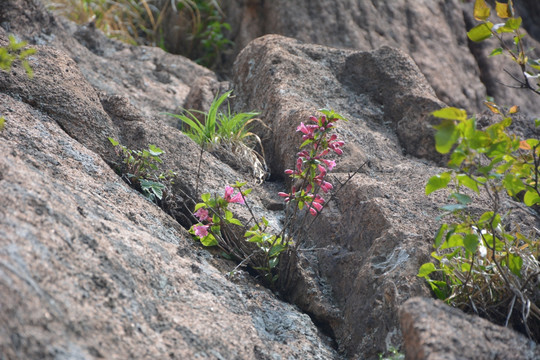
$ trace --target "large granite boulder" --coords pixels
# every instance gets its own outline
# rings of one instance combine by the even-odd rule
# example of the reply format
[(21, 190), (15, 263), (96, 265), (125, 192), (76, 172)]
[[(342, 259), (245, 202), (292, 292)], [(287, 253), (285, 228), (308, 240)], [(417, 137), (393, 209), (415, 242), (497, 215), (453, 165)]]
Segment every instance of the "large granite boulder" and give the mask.
[[(511, 60), (499, 61), (484, 60), (496, 45), (494, 41), (480, 48), (489, 48), (489, 53), (478, 54), (478, 45), (469, 42), (465, 32), (473, 26), (471, 19), (473, 1), (445, 0), (421, 0), (417, 1), (397, 0), (372, 1), (366, 0), (300, 0), (296, 1), (280, 0), (267, 1), (261, 0), (224, 0), (223, 4), (228, 20), (232, 25), (231, 36), (235, 42), (237, 54), (253, 39), (266, 34), (278, 34), (298, 39), (307, 43), (314, 43), (333, 47), (363, 50), (373, 50), (385, 45), (400, 48), (413, 58), (440, 99), (450, 105), (463, 107), (475, 112), (485, 108), (482, 104), (487, 95), (493, 96), (504, 105), (517, 104), (533, 115), (540, 116), (536, 104), (538, 96), (524, 91), (517, 93), (501, 84), (512, 84), (512, 79), (506, 75), (502, 68), (514, 69)], [(538, 3), (532, 0), (515, 2), (520, 15), (524, 17), (524, 24), (537, 38), (527, 38), (527, 45), (536, 48), (536, 55), (529, 55), (539, 59), (538, 26)]]
[(404, 337), (404, 347), (409, 360), (455, 360), (464, 359), (487, 360), (532, 360), (540, 358), (540, 349), (537, 344), (511, 329), (496, 325), (477, 316), (468, 315), (439, 301), (422, 298), (412, 298), (403, 304), (400, 310), (400, 322)]

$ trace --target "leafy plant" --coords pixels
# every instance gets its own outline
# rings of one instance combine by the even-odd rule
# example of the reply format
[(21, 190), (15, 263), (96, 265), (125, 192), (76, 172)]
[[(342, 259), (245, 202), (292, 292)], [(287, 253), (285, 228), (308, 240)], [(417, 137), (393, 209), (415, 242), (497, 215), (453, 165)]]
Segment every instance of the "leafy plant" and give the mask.
[(392, 346), (391, 346), (388, 351), (388, 353), (386, 356), (383, 354), (379, 354), (379, 360), (405, 360), (405, 355), (402, 353), (396, 348)]
[[(183, 132), (201, 146), (201, 151), (206, 150), (214, 154), (225, 153), (234, 155), (234, 163), (229, 163), (226, 158), (221, 159), (233, 167), (240, 163), (250, 164), (256, 178), (263, 180), (267, 173), (267, 169), (262, 142), (258, 135), (249, 130), (254, 123), (267, 127), (261, 120), (257, 118), (258, 112), (249, 112), (232, 114), (229, 105), (226, 113), (219, 110), (231, 96), (232, 90), (214, 99), (208, 112), (204, 112), (196, 110), (184, 110), (184, 114), (177, 114), (165, 113), (180, 120), (182, 124)], [(204, 120), (198, 120), (204, 116)]]
[[(257, 135), (249, 131), (248, 126), (254, 121), (258, 121), (254, 118), (261, 113), (255, 112), (232, 114), (229, 107), (228, 112), (224, 113), (219, 110), (223, 103), (230, 98), (232, 91), (228, 91), (219, 97), (216, 97), (212, 103), (208, 112), (204, 112), (196, 110), (184, 110), (184, 114), (177, 114), (165, 113), (180, 120), (183, 125), (182, 131), (198, 144), (203, 147), (210, 150), (215, 146), (222, 143), (238, 143), (243, 142), (250, 137), (255, 138), (259, 145), (261, 142)], [(204, 116), (202, 123), (196, 115), (199, 114)]]
[[(335, 167), (335, 160), (326, 159), (330, 152), (341, 155), (344, 142), (339, 140), (333, 131), (336, 121), (346, 119), (330, 110), (318, 110), (325, 115), (318, 118), (311, 116), (312, 124), (300, 124), (296, 130), (304, 135), (294, 170), (288, 170), (284, 172), (300, 185), (292, 186), (289, 193), (277, 193), (287, 202), (287, 211), (285, 225), (281, 231), (272, 230), (264, 217), (258, 220), (246, 200), (246, 196), (250, 193), (252, 189), (243, 189), (246, 183), (237, 183), (233, 186), (226, 187), (224, 195), (212, 197), (210, 193), (203, 194), (201, 203), (196, 205), (194, 214), (200, 222), (192, 226), (191, 231), (205, 246), (217, 246), (240, 262), (239, 266), (248, 265), (260, 273), (267, 282), (273, 287), (279, 276), (277, 271), (280, 255), (291, 247), (295, 249), (301, 242), (299, 234), (307, 217), (303, 216), (298, 225), (301, 210), (305, 210), (316, 218), (323, 209), (326, 201), (320, 193), (327, 194), (333, 189), (333, 185), (327, 181), (327, 173)], [(231, 203), (245, 204), (252, 216), (246, 225), (239, 221), (228, 208)], [(244, 240), (237, 239), (230, 227), (237, 226), (243, 228)], [(252, 251), (246, 243), (256, 244), (256, 251)]]
[(164, 153), (161, 149), (154, 145), (150, 144), (147, 150), (134, 150), (122, 145), (117, 141), (111, 138), (107, 138), (115, 148), (118, 155), (122, 157), (122, 163), (125, 165), (122, 171), (122, 177), (130, 184), (139, 188), (144, 195), (151, 201), (157, 203), (157, 200), (163, 200), (164, 194), (169, 186), (173, 184), (173, 180), (177, 174), (170, 170), (164, 173), (159, 173), (159, 167), (163, 162), (160, 157)]
[[(32, 79), (34, 74), (32, 69), (28, 61), (28, 57), (36, 53), (36, 49), (32, 48), (25, 49), (27, 46), (27, 42), (23, 41), (18, 42), (13, 35), (9, 35), (9, 44), (4, 47), (0, 47), (0, 69), (7, 72), (11, 70), (12, 65), (16, 62), (20, 62), (26, 72), (28, 77)], [(0, 116), (0, 132), (2, 132), (5, 126), (5, 118), (2, 116)]]
[[(435, 140), (437, 151), (444, 154), (450, 153), (449, 170), (430, 178), (426, 186), (426, 195), (441, 189), (447, 189), (454, 203), (442, 207), (444, 217), (451, 214), (453, 221), (441, 225), (434, 239), (434, 251), (431, 255), (437, 262), (423, 264), (419, 270), (418, 276), (425, 278), (437, 297), (455, 306), (472, 311), (506, 325), (512, 320), (530, 337), (540, 337), (540, 284), (538, 276), (540, 272), (540, 243), (535, 228), (528, 232), (514, 220), (505, 196), (513, 198), (517, 208), (521, 200), (527, 208), (540, 204), (540, 141), (536, 139), (521, 139), (509, 131), (513, 114), (519, 110), (516, 106), (508, 108), (499, 106), (492, 101), (486, 101), (486, 106), (501, 119), (484, 129), (479, 129), (475, 117), (468, 117), (465, 110), (450, 107), (435, 111), (433, 115), (443, 120), (436, 128)], [(496, 2), (496, 10), (499, 17), (510, 18), (503, 24), (494, 25), (486, 20), (490, 13), (485, 1), (477, 0), (475, 4), (475, 17), (483, 22), (468, 33), (473, 41), (478, 41), (507, 32), (515, 35), (516, 52), (506, 48), (500, 48), (522, 68), (529, 63), (522, 51), (521, 36), (519, 32), (520, 18), (515, 18), (511, 0), (506, 4)], [(487, 201), (488, 207), (479, 212), (475, 206), (475, 194), (482, 194)], [(526, 80), (530, 78), (526, 75), (520, 86), (538, 92)], [(540, 121), (536, 119), (536, 126), (540, 126)], [(539, 215), (533, 210), (528, 211), (534, 214)]]
[(167, 26), (172, 26), (166, 22), (169, 13), (175, 13), (181, 24), (181, 28), (190, 32), (183, 39), (186, 43), (181, 46), (181, 54), (191, 58), (208, 67), (213, 67), (219, 60), (220, 53), (233, 43), (225, 37), (224, 32), (231, 30), (229, 24), (223, 21), (222, 12), (216, 0), (75, 0), (46, 0), (49, 9), (79, 24), (85, 24), (93, 21), (97, 27), (110, 37), (135, 45), (142, 45), (161, 46), (165, 51), (169, 47), (165, 40), (164, 35)]
[[(476, 42), (480, 42), (493, 37), (497, 39), (500, 45), (492, 51), (490, 56), (493, 56), (505, 54), (515, 63), (519, 66), (522, 77), (521, 79), (509, 74), (519, 85), (513, 87), (528, 89), (540, 95), (540, 84), (538, 71), (540, 71), (540, 59), (531, 59), (528, 55), (532, 49), (526, 50), (523, 40), (526, 35), (520, 28), (522, 23), (521, 17), (516, 16), (512, 0), (510, 0), (506, 3), (496, 1), (495, 11), (498, 18), (504, 22), (495, 24), (488, 20), (492, 14), (491, 9), (484, 0), (476, 0), (474, 7), (474, 16), (476, 20), (480, 21), (480, 24), (471, 29), (467, 34), (470, 40)], [(504, 37), (508, 33), (512, 38), (512, 42), (507, 42)], [(536, 80), (536, 84), (532, 83)]]
[(9, 35), (9, 44), (4, 47), (0, 47), (0, 69), (9, 72), (14, 62), (20, 62), (27, 74), (29, 78), (33, 78), (33, 71), (28, 61), (28, 57), (36, 53), (36, 49), (30, 48), (25, 49), (27, 46), (27, 42), (23, 41), (18, 42), (13, 35)]

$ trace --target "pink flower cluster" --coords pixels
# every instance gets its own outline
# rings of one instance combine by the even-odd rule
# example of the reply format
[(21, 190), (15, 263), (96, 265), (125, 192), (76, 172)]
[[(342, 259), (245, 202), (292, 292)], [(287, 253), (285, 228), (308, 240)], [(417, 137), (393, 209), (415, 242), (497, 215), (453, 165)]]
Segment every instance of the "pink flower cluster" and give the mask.
[[(200, 224), (194, 225), (193, 228), (194, 234), (200, 238), (208, 236), (208, 229), (214, 225), (212, 216), (210, 216), (209, 211), (205, 208), (199, 208), (194, 214), (200, 222)], [(228, 203), (235, 203), (244, 204), (244, 199), (241, 193), (239, 192), (233, 196), (234, 191), (234, 187), (226, 186), (224, 195), (223, 199)], [(205, 222), (208, 224), (201, 224)]]
[(339, 140), (336, 134), (329, 134), (338, 118), (328, 118), (324, 116), (317, 118), (311, 115), (310, 120), (316, 124), (304, 124), (302, 121), (296, 130), (302, 133), (303, 146), (309, 146), (309, 150), (305, 149), (300, 151), (297, 156), (295, 169), (286, 169), (285, 173), (294, 179), (298, 179), (302, 180), (302, 188), (297, 190), (293, 187), (290, 194), (281, 192), (277, 195), (284, 197), (285, 203), (295, 199), (299, 204), (307, 204), (310, 212), (314, 216), (322, 210), (324, 203), (324, 199), (316, 193), (320, 190), (326, 193), (333, 189), (333, 185), (325, 180), (327, 173), (333, 169), (336, 165), (335, 161), (323, 158), (329, 154), (331, 150), (338, 155), (344, 154), (341, 148), (345, 143)]

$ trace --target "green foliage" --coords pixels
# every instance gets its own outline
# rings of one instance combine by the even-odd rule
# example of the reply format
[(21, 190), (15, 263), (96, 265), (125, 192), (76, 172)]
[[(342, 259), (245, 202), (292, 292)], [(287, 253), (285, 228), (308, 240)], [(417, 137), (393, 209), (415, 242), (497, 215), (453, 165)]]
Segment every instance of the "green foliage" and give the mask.
[[(9, 44), (4, 47), (0, 47), (0, 69), (7, 72), (11, 71), (12, 65), (19, 61), (25, 70), (28, 77), (32, 79), (34, 74), (32, 69), (28, 61), (28, 57), (36, 53), (36, 49), (30, 48), (25, 49), (27, 46), (27, 42), (22, 41), (18, 42), (14, 36), (9, 35)], [(5, 118), (2, 116), (0, 116), (0, 132), (2, 132), (5, 126)]]
[(122, 145), (117, 141), (111, 138), (108, 138), (112, 145), (114, 146), (117, 153), (122, 159), (123, 166), (121, 170), (122, 177), (129, 183), (137, 188), (152, 202), (162, 201), (165, 193), (169, 186), (173, 184), (173, 180), (177, 174), (170, 170), (164, 173), (159, 172), (160, 166), (163, 162), (160, 157), (164, 153), (161, 149), (154, 145), (150, 144), (147, 149), (141, 150), (136, 150), (130, 149)]
[[(538, 72), (540, 69), (540, 59), (529, 59), (528, 54), (531, 50), (527, 50), (523, 42), (525, 35), (521, 30), (522, 18), (516, 16), (512, 0), (510, 0), (506, 3), (496, 1), (495, 13), (496, 19), (492, 22), (488, 20), (492, 15), (491, 8), (486, 4), (485, 0), (476, 0), (474, 8), (474, 18), (481, 22), (467, 33), (469, 39), (475, 42), (480, 42), (495, 37), (501, 46), (493, 50), (490, 56), (505, 54), (520, 67), (523, 78), (521, 79), (513, 77), (513, 79), (519, 83), (518, 87), (529, 89), (540, 95), (540, 76)], [(504, 39), (505, 33), (512, 37), (512, 46)]]
[[(270, 228), (268, 220), (263, 217), (258, 220), (245, 198), (252, 190), (243, 188), (246, 183), (237, 183), (233, 186), (226, 186), (224, 196), (212, 196), (209, 192), (201, 195), (202, 202), (196, 205), (193, 215), (200, 221), (189, 230), (205, 246), (219, 246), (229, 257), (240, 261), (239, 266), (248, 265), (259, 273), (270, 286), (274, 287), (279, 277), (278, 268), (280, 261), (280, 255), (289, 250), (292, 244), (294, 251), (301, 242), (301, 231), (305, 229), (306, 216), (300, 217), (302, 209), (316, 218), (324, 208), (325, 200), (319, 192), (328, 193), (334, 186), (326, 181), (326, 174), (336, 166), (335, 161), (324, 158), (332, 151), (341, 156), (344, 142), (337, 140), (337, 134), (333, 133), (335, 124), (339, 120), (346, 120), (340, 115), (328, 110), (318, 110), (325, 115), (318, 118), (310, 117), (314, 124), (300, 124), (296, 131), (303, 134), (302, 152), (298, 153), (295, 170), (286, 170), (285, 173), (300, 183), (299, 188), (292, 186), (289, 193), (281, 192), (277, 194), (284, 198), (287, 205), (284, 225), (281, 231)], [(230, 203), (245, 204), (251, 216), (246, 225), (235, 218), (229, 207)], [(214, 139), (205, 134), (203, 125), (192, 121), (200, 129), (195, 139)], [(235, 227), (241, 227), (242, 239), (237, 238)], [(254, 253), (247, 244), (256, 244), (257, 249)], [(224, 96), (217, 101), (224, 101)]]
[[(517, 225), (508, 223), (510, 217), (508, 213), (501, 213), (501, 191), (512, 197), (521, 197), (527, 207), (540, 204), (539, 170), (540, 144), (536, 139), (521, 140), (507, 131), (512, 119), (504, 115), (501, 120), (483, 130), (477, 129), (476, 119), (459, 116), (453, 120), (443, 119), (448, 124), (444, 128), (438, 127), (436, 139), (453, 147), (449, 163), (451, 170), (431, 177), (426, 186), (426, 195), (441, 189), (448, 189), (455, 203), (441, 207), (446, 213), (453, 215), (456, 222), (443, 224), (435, 236), (433, 258), (437, 260), (437, 265), (428, 262), (420, 267), (418, 276), (426, 279), (438, 298), (459, 307), (466, 307), (473, 303), (475, 309), (483, 311), (518, 294), (521, 299), (527, 299), (528, 286), (538, 286), (537, 281), (531, 279), (540, 269), (537, 259), (540, 254), (540, 241), (535, 237), (522, 233)], [(470, 211), (474, 204), (473, 193), (484, 193), (490, 201), (490, 209), (478, 215)], [(497, 106), (499, 114), (503, 110)]]
[[(254, 217), (255, 224), (248, 229), (242, 222), (235, 217), (229, 207), (231, 203), (245, 204), (246, 196), (251, 193), (251, 189), (242, 189), (247, 184), (238, 182), (234, 186), (226, 187), (224, 196), (212, 196), (209, 192), (201, 195), (202, 202), (195, 205), (195, 215), (201, 222), (191, 228), (190, 232), (197, 237), (204, 246), (218, 246), (231, 257), (243, 262), (249, 261), (252, 268), (260, 273), (269, 284), (274, 284), (278, 277), (274, 270), (279, 262), (279, 255), (288, 248), (279, 236), (268, 233), (269, 229), (269, 222), (263, 217), (257, 222)], [(226, 238), (234, 235), (234, 230), (230, 230), (232, 226), (238, 226), (244, 228), (244, 241), (256, 244), (258, 249), (256, 253), (248, 254), (236, 243)], [(235, 190), (239, 190), (237, 194), (233, 195)]]
[(20, 62), (27, 74), (29, 78), (33, 78), (33, 71), (28, 61), (28, 57), (36, 53), (36, 50), (33, 48), (29, 48), (25, 49), (27, 46), (27, 42), (24, 41), (18, 42), (13, 35), (9, 35), (9, 44), (5, 47), (0, 47), (0, 68), (4, 71), (10, 71), (12, 66), (14, 62)]
[(225, 33), (230, 30), (230, 25), (223, 21), (223, 15), (217, 0), (68, 0), (46, 0), (49, 9), (79, 24), (85, 24), (93, 21), (97, 27), (110, 37), (135, 45), (144, 45), (159, 46), (166, 50), (164, 34), (166, 30), (164, 20), (174, 18), (170, 14), (175, 14), (179, 22), (177, 25), (182, 29), (186, 29), (189, 33), (183, 39), (181, 54), (191, 58), (203, 65), (209, 67), (214, 67), (220, 60), (220, 54), (233, 43), (225, 37)]
[[(249, 138), (254, 138), (259, 145), (262, 145), (257, 135), (249, 131), (249, 125), (254, 121), (261, 121), (254, 118), (260, 113), (254, 112), (232, 114), (229, 107), (227, 113), (220, 112), (220, 108), (231, 95), (232, 91), (228, 91), (219, 97), (216, 97), (212, 103), (207, 113), (195, 110), (184, 110), (185, 114), (177, 114), (165, 113), (180, 120), (184, 127), (182, 131), (198, 144), (203, 147), (210, 150), (217, 145), (224, 143), (237, 144), (245, 142)], [(202, 123), (195, 114), (200, 114), (204, 116), (204, 120)]]
[[(533, 323), (535, 333), (538, 337), (540, 313), (539, 281), (537, 276), (540, 272), (540, 240), (535, 232), (526, 232), (512, 220), (512, 213), (503, 209), (504, 195), (511, 197), (529, 207), (539, 206), (540, 202), (540, 141), (536, 139), (521, 139), (509, 131), (513, 114), (519, 110), (516, 106), (505, 108), (491, 101), (485, 101), (486, 106), (501, 119), (484, 129), (479, 129), (475, 117), (469, 117), (463, 109), (447, 108), (434, 112), (434, 116), (441, 118), (441, 124), (436, 127), (436, 148), (441, 153), (450, 153), (449, 171), (431, 177), (426, 184), (426, 194), (446, 188), (454, 204), (442, 206), (443, 216), (451, 215), (452, 221), (441, 225), (434, 239), (433, 263), (422, 264), (417, 275), (426, 280), (437, 297), (455, 306), (475, 312), (507, 325), (511, 318), (522, 324), (527, 334), (532, 338), (530, 327)], [(523, 51), (520, 30), (521, 18), (514, 17), (512, 1), (505, 4), (496, 2), (496, 15), (507, 21), (495, 25), (487, 20), (491, 14), (491, 10), (483, 0), (476, 0), (473, 16), (482, 23), (467, 33), (472, 41), (481, 41), (490, 37), (497, 37), (502, 47), (493, 50), (492, 55), (506, 54), (523, 69), (530, 62)], [(513, 33), (516, 49), (506, 48), (501, 36), (505, 33)], [(488, 202), (488, 207), (478, 213), (475, 194), (482, 195)], [(521, 87), (538, 92), (526, 77), (521, 82)]]
[(383, 354), (379, 354), (379, 360), (405, 360), (405, 355), (402, 353), (396, 348), (392, 346), (391, 346), (388, 351), (388, 352), (386, 356)]

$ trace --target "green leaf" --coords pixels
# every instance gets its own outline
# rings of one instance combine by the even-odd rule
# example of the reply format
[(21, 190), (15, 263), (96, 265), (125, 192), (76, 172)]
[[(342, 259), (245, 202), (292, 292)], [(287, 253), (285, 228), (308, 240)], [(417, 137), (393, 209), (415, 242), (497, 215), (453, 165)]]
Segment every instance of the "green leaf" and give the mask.
[(535, 59), (537, 60), (531, 59), (529, 59), (527, 63), (530, 66), (536, 70), (540, 70), (540, 59)]
[(281, 244), (276, 244), (278, 245), (274, 245), (270, 250), (268, 254), (269, 257), (274, 257), (278, 255), (282, 252), (287, 248), (286, 246)]
[(5, 126), (5, 119), (4, 117), (0, 117), (0, 132), (3, 131), (3, 130)]
[(269, 260), (269, 265), (270, 269), (272, 269), (276, 267), (279, 263), (279, 257), (274, 257)]
[(536, 191), (532, 190), (528, 190), (525, 194), (524, 199), (524, 203), (528, 206), (532, 206), (537, 204), (540, 203), (540, 197)]
[(490, 54), (489, 57), (503, 54), (503, 49), (499, 47), (499, 48), (494, 49)]
[(326, 115), (328, 119), (339, 119), (347, 122), (349, 120), (333, 110), (325, 109), (319, 109), (316, 111), (318, 111)]
[(470, 30), (467, 34), (470, 40), (476, 42), (480, 42), (489, 38), (492, 37), (491, 27), (492, 28), (494, 23), (488, 22), (478, 25)]
[(158, 156), (164, 153), (163, 150), (162, 150), (156, 146), (152, 144), (150, 144), (149, 147), (149, 153), (153, 156)]
[(302, 148), (314, 142), (314, 140), (312, 139), (306, 139), (300, 146), (300, 148)]
[(473, 234), (466, 234), (463, 240), (463, 243), (465, 248), (469, 253), (474, 254), (476, 251), (478, 247), (479, 241), (478, 236)]
[(502, 182), (503, 185), (507, 192), (510, 196), (514, 196), (516, 195), (523, 190), (525, 190), (525, 186), (519, 176), (515, 176), (517, 175), (511, 173), (507, 173), (504, 178)]
[(492, 211), (488, 211), (484, 213), (483, 213), (480, 218), (478, 223), (482, 225), (488, 222), (493, 218), (494, 212)]
[(467, 195), (459, 193), (452, 193), (449, 198), (453, 198), (457, 200), (460, 204), (465, 205), (466, 205), (472, 202), (472, 199)]
[(435, 191), (446, 187), (450, 181), (451, 180), (451, 176), (449, 172), (445, 172), (434, 176), (429, 179), (427, 184), (425, 188), (425, 192), (427, 196), (428, 195)]
[(441, 209), (445, 211), (454, 212), (463, 210), (467, 208), (467, 205), (461, 204), (450, 204), (448, 205), (442, 206)]
[(203, 202), (207, 203), (210, 199), (211, 197), (210, 193), (205, 193), (201, 195), (201, 200), (202, 198)]
[(511, 18), (506, 21), (505, 26), (507, 28), (513, 30), (518, 30), (522, 23), (522, 18), (520, 17), (516, 17), (518, 18)]
[(514, 273), (516, 276), (521, 277), (521, 271), (523, 264), (523, 259), (518, 255), (514, 255), (516, 254), (509, 253), (508, 256), (508, 266), (512, 273)]
[(258, 243), (262, 242), (263, 237), (260, 235), (255, 235), (248, 239), (249, 242), (253, 242)]
[(523, 37), (525, 37), (525, 34), (521, 34), (523, 35), (515, 36), (513, 39), (515, 45), (518, 45)]
[(434, 244), (435, 248), (438, 248), (441, 244), (443, 240), (443, 236), (447, 230), (448, 228), (448, 224), (442, 224), (439, 229), (436, 235), (434, 240)]
[(209, 247), (218, 245), (218, 243), (214, 236), (212, 234), (208, 234), (208, 235), (200, 239), (201, 242), (204, 246)]
[(441, 249), (444, 249), (456, 247), (464, 247), (464, 240), (462, 235), (458, 234), (453, 234), (445, 241), (441, 247)]
[(428, 277), (432, 272), (436, 271), (436, 268), (434, 264), (432, 263), (424, 263), (420, 268), (417, 275), (419, 277), (428, 278)]
[(229, 223), (240, 226), (242, 226), (244, 225), (240, 222), (241, 221), (235, 218), (230, 219), (229, 220), (228, 219)]
[(432, 112), (431, 115), (435, 117), (443, 119), (452, 120), (463, 121), (467, 119), (467, 114), (465, 110), (453, 107), (448, 107)]
[(436, 147), (437, 151), (443, 154), (448, 153), (459, 137), (459, 132), (456, 128), (454, 121), (450, 120), (443, 120), (440, 125), (434, 126), (434, 128), (438, 130), (435, 135)]
[(456, 177), (458, 181), (458, 184), (461, 185), (465, 186), (470, 189), (476, 192), (477, 194), (478, 192), (479, 194), (478, 183), (468, 175), (466, 174), (458, 174)]
[(202, 208), (205, 208), (206, 206), (206, 204), (204, 203), (199, 203), (195, 205), (194, 211), (200, 210), (198, 209)]
[(449, 294), (449, 290), (448, 286), (445, 282), (436, 280), (429, 280), (428, 282), (430, 285), (437, 298), (441, 300), (445, 300), (447, 299)]
[(119, 144), (119, 142), (114, 139), (110, 137), (108, 137), (108, 139), (114, 147), (118, 146)]

